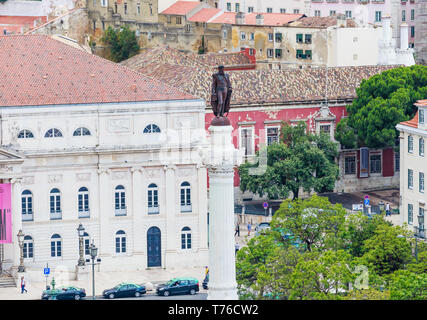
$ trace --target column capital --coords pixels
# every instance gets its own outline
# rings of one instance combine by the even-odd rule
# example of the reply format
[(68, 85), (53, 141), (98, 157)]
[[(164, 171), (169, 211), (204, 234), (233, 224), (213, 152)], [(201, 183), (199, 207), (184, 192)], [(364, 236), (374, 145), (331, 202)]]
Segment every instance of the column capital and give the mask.
[(99, 168), (98, 170), (98, 174), (110, 174), (111, 172), (111, 170), (107, 168)]
[(163, 165), (163, 169), (164, 171), (171, 170), (176, 170), (178, 169), (176, 165), (172, 164), (168, 163), (170, 164), (165, 164)]
[(131, 170), (132, 173), (138, 172), (143, 173), (144, 169), (143, 167), (137, 166), (136, 167), (132, 167)]
[(13, 184), (17, 183), (21, 183), (22, 182), (22, 178), (18, 177), (20, 178), (12, 178), (10, 182)]

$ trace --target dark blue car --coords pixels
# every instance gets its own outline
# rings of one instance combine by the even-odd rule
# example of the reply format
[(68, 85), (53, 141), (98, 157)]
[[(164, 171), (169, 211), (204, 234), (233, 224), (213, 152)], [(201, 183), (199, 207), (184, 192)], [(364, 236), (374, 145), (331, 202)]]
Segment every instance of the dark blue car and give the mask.
[(133, 297), (140, 297), (141, 295), (146, 293), (146, 289), (145, 286), (131, 283), (121, 283), (113, 288), (104, 290), (102, 295), (106, 298), (112, 299), (116, 298)]
[(42, 293), (42, 297), (40, 297), (44, 300), (79, 300), (84, 297), (86, 296), (86, 294), (85, 289), (69, 286), (68, 287), (64, 286), (56, 289), (48, 290), (44, 290)]

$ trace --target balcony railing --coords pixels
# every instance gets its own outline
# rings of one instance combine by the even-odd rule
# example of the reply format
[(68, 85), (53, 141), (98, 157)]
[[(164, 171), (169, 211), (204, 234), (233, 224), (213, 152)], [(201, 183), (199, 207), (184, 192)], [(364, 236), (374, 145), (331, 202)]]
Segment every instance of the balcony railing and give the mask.
[(118, 216), (125, 216), (126, 214), (126, 207), (122, 208), (116, 208), (115, 211), (115, 215)]
[(22, 221), (33, 221), (33, 214), (32, 212), (30, 213), (26, 213), (22, 214)]
[(148, 207), (148, 214), (158, 214), (159, 212), (159, 206), (150, 206), (152, 207)]
[(54, 212), (50, 212), (50, 219), (53, 220), (58, 220), (62, 219), (62, 213), (61, 211), (58, 211)]
[(88, 210), (84, 211), (79, 211), (78, 214), (79, 218), (89, 218), (90, 216), (90, 211)]
[(189, 205), (181, 205), (181, 212), (191, 212), (192, 210), (192, 206), (191, 204)]

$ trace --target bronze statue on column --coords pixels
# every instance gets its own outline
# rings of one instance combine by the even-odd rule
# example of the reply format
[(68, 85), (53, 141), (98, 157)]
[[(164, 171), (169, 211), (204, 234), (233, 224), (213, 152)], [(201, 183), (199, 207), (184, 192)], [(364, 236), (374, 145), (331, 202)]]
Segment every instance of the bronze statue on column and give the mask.
[[(213, 79), (212, 86), (211, 105), (213, 110), (213, 114), (217, 117), (212, 120), (211, 125), (230, 125), (229, 120), (225, 117), (227, 117), (230, 109), (230, 103), (232, 91), (231, 82), (228, 75), (224, 73), (224, 66), (220, 65), (218, 68), (218, 72), (212, 75)], [(226, 113), (226, 116), (223, 115)]]

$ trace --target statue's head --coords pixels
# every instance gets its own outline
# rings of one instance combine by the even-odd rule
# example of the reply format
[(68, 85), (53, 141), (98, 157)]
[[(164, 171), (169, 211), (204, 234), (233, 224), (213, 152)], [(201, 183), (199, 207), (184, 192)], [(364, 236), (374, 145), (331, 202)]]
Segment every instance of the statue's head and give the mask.
[(224, 66), (223, 65), (219, 65), (218, 68), (219, 73), (224, 73)]

